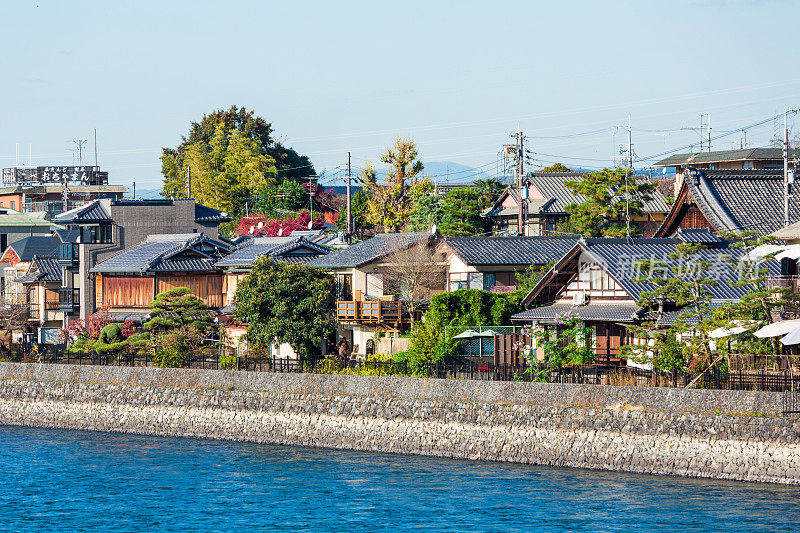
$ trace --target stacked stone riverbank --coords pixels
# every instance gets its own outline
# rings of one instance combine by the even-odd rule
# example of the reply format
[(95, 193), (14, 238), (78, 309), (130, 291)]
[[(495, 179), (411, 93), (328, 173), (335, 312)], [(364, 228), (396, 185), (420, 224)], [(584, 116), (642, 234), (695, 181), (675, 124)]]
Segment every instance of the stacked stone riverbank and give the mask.
[(800, 484), (800, 420), (781, 415), (782, 399), (779, 393), (572, 385), (406, 378), (113, 367), (0, 363), (0, 424), (21, 425), (249, 441), (636, 472), (794, 484)]

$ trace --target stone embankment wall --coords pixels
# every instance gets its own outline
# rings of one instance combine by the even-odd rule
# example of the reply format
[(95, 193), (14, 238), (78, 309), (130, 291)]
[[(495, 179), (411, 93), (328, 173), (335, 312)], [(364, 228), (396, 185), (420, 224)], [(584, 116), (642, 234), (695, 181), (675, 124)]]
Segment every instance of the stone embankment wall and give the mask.
[(252, 373), (240, 372), (0, 363), (0, 424), (6, 424), (236, 440), (512, 462), (686, 476), (800, 484), (800, 420), (781, 416), (781, 395), (776, 393), (696, 390), (377, 377)]

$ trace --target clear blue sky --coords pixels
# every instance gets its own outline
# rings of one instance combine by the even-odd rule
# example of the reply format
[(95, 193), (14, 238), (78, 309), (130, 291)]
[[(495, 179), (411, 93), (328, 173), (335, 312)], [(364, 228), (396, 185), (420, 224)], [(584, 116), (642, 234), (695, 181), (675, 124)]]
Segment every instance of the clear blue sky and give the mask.
[[(151, 188), (160, 185), (160, 147), (176, 145), (190, 123), (209, 111), (234, 104), (251, 108), (271, 122), (279, 139), (310, 157), (318, 171), (341, 166), (349, 149), (356, 167), (376, 158), (399, 135), (417, 140), (423, 161), (449, 161), (493, 171), (496, 153), (519, 123), (539, 161), (561, 160), (568, 165), (595, 167), (610, 166), (615, 144), (623, 142), (622, 130), (614, 137), (611, 129), (633, 117), (635, 153), (644, 157), (698, 140), (691, 131), (646, 132), (697, 126), (700, 113), (710, 112), (715, 133), (738, 128), (800, 104), (799, 11), (798, 2), (765, 1), (645, 2), (309, 2), (167, 1), (109, 2), (20, 0), (5, 2), (0, 21), (3, 46), (0, 92), (0, 165), (13, 166), (16, 142), (25, 156), (31, 143), (34, 164), (71, 164), (70, 139), (89, 138), (97, 128), (100, 165), (110, 171), (112, 182)], [(750, 146), (765, 145), (773, 135), (772, 123), (747, 133)], [(740, 134), (718, 142), (715, 148), (739, 147)], [(596, 130), (586, 137), (542, 138)]]

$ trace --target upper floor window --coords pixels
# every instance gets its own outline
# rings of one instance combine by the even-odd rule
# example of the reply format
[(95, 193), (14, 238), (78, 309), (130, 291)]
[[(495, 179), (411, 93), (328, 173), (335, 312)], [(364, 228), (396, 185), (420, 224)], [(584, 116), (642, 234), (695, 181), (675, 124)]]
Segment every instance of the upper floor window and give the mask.
[(83, 228), (82, 243), (93, 243), (108, 244), (112, 243), (112, 226), (108, 224), (102, 224), (104, 225), (92, 226), (86, 226)]

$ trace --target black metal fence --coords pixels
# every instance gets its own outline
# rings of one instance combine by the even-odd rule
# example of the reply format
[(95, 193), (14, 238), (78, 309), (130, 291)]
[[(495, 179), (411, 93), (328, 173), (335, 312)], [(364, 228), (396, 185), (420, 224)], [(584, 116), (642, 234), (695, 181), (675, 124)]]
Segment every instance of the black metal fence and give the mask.
[[(591, 384), (631, 386), (684, 387), (692, 383), (694, 388), (787, 392), (786, 411), (800, 411), (800, 373), (788, 371), (742, 370), (729, 372), (709, 371), (697, 379), (695, 375), (677, 372), (661, 372), (632, 367), (608, 365), (589, 365), (552, 370), (542, 366), (496, 364), (454, 359), (436, 362), (420, 368), (412, 368), (407, 362), (381, 361), (374, 360), (360, 361), (319, 360), (310, 362), (270, 357), (227, 357), (211, 353), (191, 355), (185, 363), (189, 368), (204, 369), (226, 369), (248, 371), (292, 373), (329, 373), (394, 376), (410, 376), (449, 379), (463, 379), (497, 381), (542, 381), (554, 383)], [(0, 360), (60, 364), (151, 367), (156, 366), (150, 356), (143, 354), (104, 355), (86, 352), (69, 352), (64, 345), (41, 345), (34, 347), (19, 346), (9, 350), (0, 348)]]

